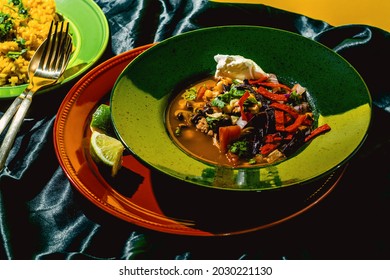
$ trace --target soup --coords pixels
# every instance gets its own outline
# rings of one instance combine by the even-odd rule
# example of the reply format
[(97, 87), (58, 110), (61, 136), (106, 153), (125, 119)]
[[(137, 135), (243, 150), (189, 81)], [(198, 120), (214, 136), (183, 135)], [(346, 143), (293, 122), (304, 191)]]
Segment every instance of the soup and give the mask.
[(238, 79), (212, 76), (191, 85), (180, 92), (171, 102), (166, 115), (167, 127), (173, 141), (182, 149), (190, 155), (212, 164), (227, 165), (234, 167), (256, 166), (272, 164), (290, 157), (300, 149), (315, 136), (330, 130), (328, 124), (316, 128), (312, 107), (308, 101), (308, 91), (298, 83), (287, 85), (280, 82), (275, 74), (265, 74), (255, 79)]
[(193, 114), (194, 110), (191, 110), (191, 104), (197, 105), (201, 105), (201, 103), (196, 104), (196, 100), (188, 100), (192, 98), (187, 94), (194, 94), (193, 89), (203, 87), (213, 87), (215, 84), (215, 80), (211, 77), (201, 81), (182, 91), (172, 100), (168, 109), (167, 118), (167, 127), (172, 139), (185, 151), (191, 155), (207, 162), (214, 164), (231, 165), (231, 164), (226, 156), (220, 152), (219, 148), (215, 145), (213, 145), (213, 137), (201, 130), (197, 128), (195, 123), (190, 120), (196, 115)]

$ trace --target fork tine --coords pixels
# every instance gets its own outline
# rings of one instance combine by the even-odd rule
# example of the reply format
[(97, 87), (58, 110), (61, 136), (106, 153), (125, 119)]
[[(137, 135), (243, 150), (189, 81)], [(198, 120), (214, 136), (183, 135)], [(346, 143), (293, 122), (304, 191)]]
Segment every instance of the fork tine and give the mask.
[[(71, 48), (71, 40), (69, 36), (68, 37), (69, 24), (67, 23), (66, 22), (65, 31), (62, 23), (61, 27), (60, 38), (58, 41), (57, 52), (57, 54), (60, 53), (60, 59), (55, 59), (55, 64), (53, 68), (58, 69), (62, 69), (63, 65), (67, 63), (67, 61), (68, 60), (64, 59), (68, 57), (68, 50), (70, 46)], [(65, 52), (61, 52), (61, 50), (65, 50)]]
[(62, 31), (63, 27), (63, 22), (61, 22), (61, 26), (58, 30), (58, 22), (55, 23), (56, 28), (54, 32), (51, 36), (52, 40), (52, 43), (50, 47), (50, 51), (47, 57), (46, 63), (44, 69), (44, 70), (48, 71), (52, 71), (54, 69), (58, 54), (61, 50), (61, 43), (63, 35)]
[[(52, 36), (51, 36), (53, 28), (53, 24), (54, 22), (52, 21), (50, 26), (47, 38), (46, 44), (44, 48), (42, 54), (42, 58), (44, 58), (40, 60), (38, 67), (39, 69), (43, 69), (44, 65), (46, 62), (48, 56), (49, 47), (51, 50), (52, 40)], [(57, 24), (55, 23), (56, 26), (55, 27), (57, 30)]]
[(54, 33), (55, 41), (55, 45), (54, 54), (52, 54), (51, 59), (49, 66), (49, 70), (57, 69), (58, 57), (59, 52), (61, 55), (61, 50), (65, 35), (64, 37), (63, 34), (63, 27), (64, 23), (62, 22), (61, 21), (61, 25), (58, 31), (57, 29), (55, 35)]
[[(69, 48), (72, 48), (72, 44), (71, 39), (68, 35), (69, 29), (69, 24), (67, 21), (64, 28), (64, 22), (57, 22), (53, 23), (52, 21), (49, 31), (46, 44), (42, 53), (42, 58), (37, 69), (40, 73), (47, 72), (57, 72), (58, 75), (65, 64), (66, 65), (68, 60), (65, 58), (69, 57)], [(54, 26), (54, 31), (52, 30)]]
[(66, 44), (64, 48), (65, 50), (61, 55), (60, 59), (57, 60), (58, 66), (57, 64), (58, 68), (57, 69), (61, 72), (63, 69), (67, 64), (70, 57), (70, 55), (72, 51), (72, 46), (73, 48), (70, 37), (66, 36), (67, 37)]

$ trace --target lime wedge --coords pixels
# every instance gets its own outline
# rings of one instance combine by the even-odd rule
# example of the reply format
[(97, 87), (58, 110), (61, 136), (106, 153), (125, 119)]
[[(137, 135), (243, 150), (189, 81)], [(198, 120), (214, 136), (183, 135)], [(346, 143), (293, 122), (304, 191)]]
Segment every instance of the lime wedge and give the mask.
[(93, 131), (91, 136), (90, 145), (90, 153), (92, 158), (96, 163), (107, 167), (111, 169), (111, 176), (115, 176), (121, 167), (122, 165), (122, 159), (124, 148), (123, 144), (117, 139), (108, 135), (104, 134), (97, 131)]
[(108, 135), (113, 135), (113, 130), (111, 118), (111, 114), (109, 105), (104, 104), (100, 104), (97, 109), (96, 109), (92, 115), (92, 118), (90, 123), (90, 127), (92, 131), (97, 131), (101, 133), (104, 133)]

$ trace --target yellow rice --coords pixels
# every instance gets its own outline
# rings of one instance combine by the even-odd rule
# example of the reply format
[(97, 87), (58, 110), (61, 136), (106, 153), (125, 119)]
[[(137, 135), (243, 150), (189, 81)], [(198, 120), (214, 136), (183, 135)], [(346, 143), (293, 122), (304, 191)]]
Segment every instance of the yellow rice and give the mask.
[[(9, 36), (0, 39), (0, 86), (11, 86), (28, 83), (28, 78), (27, 71), (29, 62), (36, 50), (47, 36), (51, 21), (55, 18), (56, 8), (54, 0), (22, 0), (23, 6), (27, 11), (28, 15), (27, 18), (19, 14), (19, 7), (9, 0), (0, 0), (0, 13), (7, 14), (12, 18), (13, 26)], [(15, 59), (6, 56), (11, 51), (22, 51), (16, 40), (24, 39), (27, 52)]]

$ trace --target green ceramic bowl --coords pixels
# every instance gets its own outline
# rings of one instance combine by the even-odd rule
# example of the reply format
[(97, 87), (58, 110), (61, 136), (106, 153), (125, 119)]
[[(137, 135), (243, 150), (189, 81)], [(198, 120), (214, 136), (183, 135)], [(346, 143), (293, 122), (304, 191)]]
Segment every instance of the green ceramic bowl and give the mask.
[[(207, 187), (234, 190), (258, 191), (308, 183), (327, 175), (347, 162), (356, 152), (365, 140), (370, 122), (372, 105), (369, 92), (359, 73), (343, 58), (325, 46), (296, 34), (276, 29), (251, 26), (224, 26), (201, 29), (175, 36), (157, 44), (140, 55), (128, 65), (118, 78), (111, 94), (112, 119), (118, 136), (128, 149), (145, 164), (174, 178)], [(203, 162), (187, 154), (172, 141), (165, 125), (165, 113), (172, 96), (178, 93), (184, 86), (215, 73), (216, 64), (213, 58), (217, 54), (228, 54), (241, 55), (258, 63), (266, 72), (273, 73), (290, 81), (297, 81), (308, 89), (318, 125), (326, 123), (330, 125), (332, 130), (308, 143), (294, 155), (286, 160), (265, 167), (243, 168), (234, 168), (219, 166)]]

